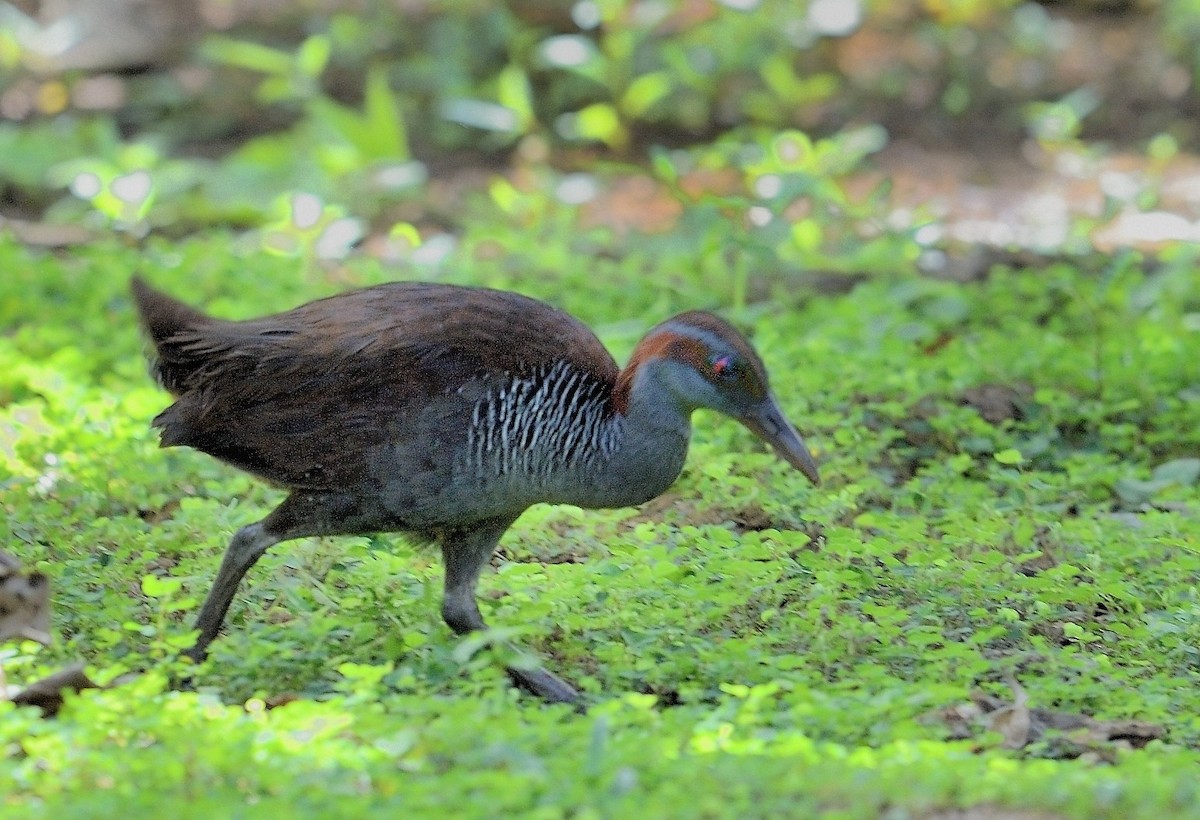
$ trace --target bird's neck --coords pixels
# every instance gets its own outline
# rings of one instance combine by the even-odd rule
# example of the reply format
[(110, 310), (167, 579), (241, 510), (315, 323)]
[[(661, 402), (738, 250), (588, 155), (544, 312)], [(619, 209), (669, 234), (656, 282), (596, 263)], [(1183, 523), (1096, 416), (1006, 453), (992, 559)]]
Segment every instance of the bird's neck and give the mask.
[(612, 422), (622, 430), (621, 445), (609, 460), (603, 483), (620, 506), (641, 504), (661, 494), (677, 479), (684, 465), (691, 433), (690, 414), (673, 405), (664, 403), (652, 396), (642, 397), (635, 392), (624, 415), (614, 415)]
[(617, 507), (641, 504), (664, 492), (678, 477), (684, 464), (691, 432), (690, 408), (681, 407), (664, 383), (646, 367), (643, 372), (622, 374), (604, 420), (612, 449), (597, 463), (598, 469), (593, 482), (584, 482), (581, 487), (584, 497), (569, 502), (588, 507)]

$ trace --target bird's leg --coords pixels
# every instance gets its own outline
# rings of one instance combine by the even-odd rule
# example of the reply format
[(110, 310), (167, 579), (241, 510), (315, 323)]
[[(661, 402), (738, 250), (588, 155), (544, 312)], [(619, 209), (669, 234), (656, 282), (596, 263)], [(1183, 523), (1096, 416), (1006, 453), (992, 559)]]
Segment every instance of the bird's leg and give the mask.
[(196, 624), (199, 634), (195, 645), (184, 653), (198, 663), (207, 656), (207, 647), (216, 638), (241, 581), (247, 572), (270, 547), (280, 542), (300, 537), (332, 534), (342, 530), (333, 523), (352, 520), (354, 501), (340, 496), (295, 493), (287, 498), (263, 520), (243, 527), (233, 537), (225, 553), (212, 587), (201, 608)]
[(270, 547), (281, 540), (279, 536), (268, 531), (265, 527), (267, 519), (241, 528), (234, 536), (225, 553), (216, 577), (202, 607), (196, 623), (199, 633), (195, 645), (184, 653), (198, 663), (207, 656), (207, 647), (217, 636), (240, 582), (246, 573), (266, 551)]
[(461, 635), (486, 628), (478, 607), (475, 595), (476, 586), (483, 568), (488, 562), (506, 526), (482, 527), (444, 537), (442, 548), (445, 574), (443, 599), (441, 611), (444, 621), (456, 634)]
[[(480, 573), (489, 560), (500, 538), (512, 521), (507, 520), (486, 522), (466, 530), (457, 531), (441, 538), (445, 568), (445, 584), (442, 608), (443, 619), (459, 635), (487, 628), (478, 608), (475, 592)], [(556, 703), (575, 703), (580, 696), (571, 686), (552, 674), (540, 668), (527, 669), (507, 666), (506, 672), (515, 685), (549, 702)]]

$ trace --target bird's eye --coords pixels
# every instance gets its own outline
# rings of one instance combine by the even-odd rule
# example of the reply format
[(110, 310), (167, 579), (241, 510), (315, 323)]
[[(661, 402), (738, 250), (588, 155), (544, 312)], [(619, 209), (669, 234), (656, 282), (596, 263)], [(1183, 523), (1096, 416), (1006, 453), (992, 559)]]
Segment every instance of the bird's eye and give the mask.
[(724, 381), (732, 379), (736, 377), (738, 372), (736, 360), (731, 356), (726, 355), (714, 358), (710, 363), (710, 367), (713, 374), (719, 379)]

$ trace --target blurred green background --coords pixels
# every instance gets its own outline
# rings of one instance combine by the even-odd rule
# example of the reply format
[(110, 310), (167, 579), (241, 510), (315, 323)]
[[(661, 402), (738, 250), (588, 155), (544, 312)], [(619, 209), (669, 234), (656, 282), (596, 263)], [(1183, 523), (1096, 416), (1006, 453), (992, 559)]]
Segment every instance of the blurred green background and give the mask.
[[(461, 230), (465, 207), (483, 202), (515, 219), (540, 222), (548, 208), (587, 206), (571, 226), (658, 232), (677, 226), (679, 207), (706, 197), (747, 224), (746, 242), (806, 265), (863, 270), (910, 265), (914, 254), (868, 253), (848, 247), (940, 220), (1014, 221), (1027, 230), (974, 226), (918, 237), (925, 246), (950, 242), (1082, 252), (1099, 226), (1104, 247), (1189, 238), (1182, 226), (1121, 220), (1126, 211), (1158, 210), (1194, 222), (1195, 198), (1162, 190), (1197, 140), (1200, 4), (1190, 1), (1025, 3), (1008, 0), (727, 0), (583, 0), (571, 2), (176, 0), (50, 0), (0, 5), (0, 211), (26, 240), (63, 245), (115, 231), (136, 239), (156, 231), (173, 237), (214, 226), (259, 229), (263, 248), (310, 257), (339, 259), (356, 246), (383, 259), (411, 258), (423, 240)], [(788, 144), (775, 141), (791, 129), (804, 133)], [(1026, 200), (1043, 189), (1051, 202)]]

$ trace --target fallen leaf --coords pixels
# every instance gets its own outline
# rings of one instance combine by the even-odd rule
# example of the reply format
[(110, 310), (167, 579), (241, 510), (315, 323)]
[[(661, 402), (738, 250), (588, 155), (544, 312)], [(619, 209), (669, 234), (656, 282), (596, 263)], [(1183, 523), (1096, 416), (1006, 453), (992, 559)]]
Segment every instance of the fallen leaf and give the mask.
[(1024, 689), (1014, 680), (1010, 680), (1009, 685), (1014, 694), (1014, 702), (1003, 706), (987, 715), (988, 730), (1000, 733), (1003, 737), (1002, 748), (1019, 749), (1028, 744), (1032, 728), (1032, 718), (1028, 705), (1028, 696)]
[(1027, 385), (1010, 386), (997, 384), (984, 384), (964, 390), (960, 399), (961, 403), (974, 409), (986, 421), (994, 425), (998, 425), (1005, 421), (1022, 419), (1026, 417), (1028, 401), (1033, 390)]
[(30, 685), (12, 698), (12, 702), (19, 705), (29, 705), (41, 708), (45, 718), (57, 714), (63, 703), (65, 690), (77, 692), (87, 688), (101, 688), (84, 673), (82, 663), (53, 674)]
[(1118, 749), (1139, 749), (1166, 735), (1164, 727), (1144, 721), (1128, 720), (1100, 721), (1086, 715), (1029, 707), (1027, 693), (1017, 681), (1009, 679), (1008, 684), (1014, 695), (1011, 702), (980, 691), (973, 692), (969, 702), (950, 706), (933, 713), (935, 719), (946, 726), (950, 739), (967, 740), (987, 731), (999, 733), (1002, 737), (1002, 748), (1017, 750), (1039, 741), (1046, 742), (1046, 749), (1041, 755), (1056, 759), (1069, 759), (1092, 757), (1104, 761), (1113, 761)]
[(21, 574), (19, 562), (0, 550), (0, 641), (15, 639), (33, 640), (45, 644), (50, 642), (49, 626), (50, 618), (48, 578), (39, 573)]
[(171, 499), (160, 507), (156, 508), (138, 508), (137, 513), (142, 520), (152, 524), (159, 523), (165, 520), (171, 519), (180, 507), (180, 503), (179, 499)]

